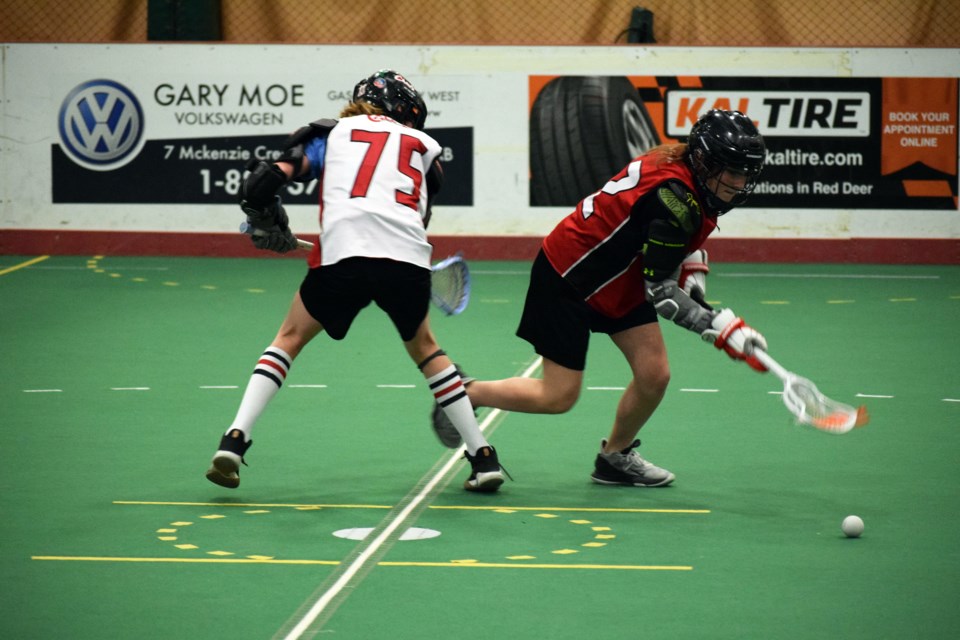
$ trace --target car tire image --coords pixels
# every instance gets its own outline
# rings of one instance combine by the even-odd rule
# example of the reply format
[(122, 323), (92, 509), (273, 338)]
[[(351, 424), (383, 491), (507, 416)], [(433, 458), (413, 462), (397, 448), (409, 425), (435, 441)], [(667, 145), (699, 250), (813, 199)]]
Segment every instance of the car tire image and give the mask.
[(579, 200), (600, 188), (632, 159), (660, 143), (659, 136), (636, 89), (626, 77), (586, 76), (565, 76), (553, 79), (544, 86), (533, 104), (530, 119), (530, 190), (531, 206), (574, 206)]

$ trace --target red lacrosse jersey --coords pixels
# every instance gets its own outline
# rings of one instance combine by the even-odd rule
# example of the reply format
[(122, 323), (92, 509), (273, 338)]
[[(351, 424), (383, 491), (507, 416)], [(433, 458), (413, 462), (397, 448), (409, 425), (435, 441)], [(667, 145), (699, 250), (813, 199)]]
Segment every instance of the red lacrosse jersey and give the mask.
[(643, 269), (643, 251), (650, 222), (656, 218), (669, 219), (670, 212), (657, 196), (657, 189), (670, 180), (682, 182), (697, 201), (701, 214), (700, 228), (689, 237), (686, 246), (686, 255), (698, 249), (717, 226), (716, 214), (708, 210), (701, 202), (689, 167), (683, 162), (662, 162), (657, 156), (645, 155), (635, 159), (603, 187), (580, 202), (575, 211), (561, 221), (543, 242), (543, 250), (554, 269), (582, 295), (588, 304), (603, 315), (613, 318), (621, 317), (645, 301)]

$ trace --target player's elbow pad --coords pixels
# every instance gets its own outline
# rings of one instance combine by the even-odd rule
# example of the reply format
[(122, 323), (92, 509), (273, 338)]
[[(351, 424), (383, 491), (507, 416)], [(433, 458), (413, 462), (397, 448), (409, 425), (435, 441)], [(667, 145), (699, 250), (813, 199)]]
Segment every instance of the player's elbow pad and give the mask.
[(646, 282), (646, 298), (654, 307), (660, 316), (684, 328), (700, 334), (710, 326), (710, 322), (714, 314), (698, 304), (680, 289), (676, 281), (667, 279), (660, 282)]
[(674, 321), (679, 314), (680, 308), (679, 306), (673, 299), (664, 299), (653, 304), (658, 314), (668, 320)]
[(261, 161), (247, 167), (251, 171), (244, 179), (240, 191), (241, 201), (246, 203), (251, 209), (265, 209), (274, 202), (274, 199), (278, 192), (288, 181), (286, 174), (274, 164)]

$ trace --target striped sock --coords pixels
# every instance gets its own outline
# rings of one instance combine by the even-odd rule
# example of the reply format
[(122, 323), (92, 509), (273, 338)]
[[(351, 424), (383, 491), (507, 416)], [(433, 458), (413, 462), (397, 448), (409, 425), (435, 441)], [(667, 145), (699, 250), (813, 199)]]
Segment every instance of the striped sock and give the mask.
[(250, 440), (253, 426), (265, 408), (282, 386), (292, 363), (292, 358), (280, 348), (271, 346), (260, 357), (251, 376), (236, 416), (226, 433), (236, 429), (243, 431), (246, 442)]
[(455, 367), (452, 365), (431, 377), (427, 378), (427, 383), (436, 400), (462, 437), (466, 446), (467, 452), (474, 455), (479, 448), (489, 445), (479, 428), (473, 408), (461, 378)]
[(293, 359), (286, 352), (279, 348), (271, 346), (262, 355), (256, 365), (253, 373), (264, 376), (273, 381), (279, 390), (282, 385), (287, 375)]

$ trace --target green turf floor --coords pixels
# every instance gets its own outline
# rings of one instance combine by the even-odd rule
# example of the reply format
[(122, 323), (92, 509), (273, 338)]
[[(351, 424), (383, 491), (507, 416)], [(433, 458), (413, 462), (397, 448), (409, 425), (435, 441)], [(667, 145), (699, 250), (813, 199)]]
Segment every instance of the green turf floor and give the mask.
[[(773, 355), (838, 400), (868, 405), (873, 423), (844, 437), (795, 427), (780, 400), (778, 380), (738, 364), (679, 328), (663, 325), (674, 375), (666, 399), (642, 434), (642, 454), (678, 475), (673, 487), (653, 490), (603, 487), (588, 481), (593, 460), (629, 371), (609, 339), (594, 337), (580, 401), (564, 416), (538, 416), (481, 411), (480, 416), (512, 477), (497, 495), (472, 495), (459, 488), (467, 468), (435, 440), (427, 424), (430, 395), (388, 322), (374, 307), (362, 314), (344, 343), (321, 336), (297, 359), (282, 391), (258, 424), (239, 490), (217, 488), (202, 477), (223, 429), (231, 420), (255, 360), (271, 340), (305, 268), (300, 260), (74, 257), (0, 256), (0, 514), (0, 638), (175, 639), (319, 637), (396, 640), (453, 637), (520, 639), (722, 638), (805, 639), (949, 638), (960, 634), (959, 458), (960, 446), (960, 267), (714, 264), (707, 299), (731, 308), (765, 334)], [(527, 263), (475, 263), (471, 307), (458, 318), (432, 317), (441, 345), (473, 376), (490, 379), (520, 374), (535, 361), (530, 346), (513, 336), (526, 288)], [(862, 516), (867, 528), (861, 539), (844, 539), (839, 524), (848, 513)], [(372, 528), (364, 541), (333, 534)]]

